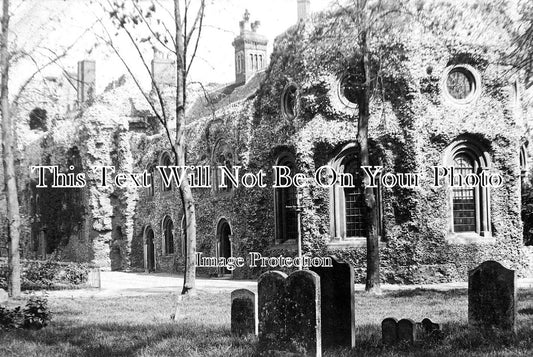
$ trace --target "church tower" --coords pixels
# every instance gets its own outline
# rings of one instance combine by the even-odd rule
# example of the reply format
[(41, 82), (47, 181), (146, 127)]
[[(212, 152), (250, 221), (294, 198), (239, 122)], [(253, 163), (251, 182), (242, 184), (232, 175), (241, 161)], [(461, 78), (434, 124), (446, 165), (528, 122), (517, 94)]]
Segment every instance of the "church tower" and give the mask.
[(266, 50), (268, 41), (266, 37), (256, 33), (261, 23), (257, 21), (250, 23), (250, 15), (247, 9), (243, 15), (243, 20), (239, 22), (240, 28), (240, 34), (234, 39), (233, 44), (235, 51), (235, 68), (236, 84), (244, 84), (257, 72), (266, 68), (267, 64)]

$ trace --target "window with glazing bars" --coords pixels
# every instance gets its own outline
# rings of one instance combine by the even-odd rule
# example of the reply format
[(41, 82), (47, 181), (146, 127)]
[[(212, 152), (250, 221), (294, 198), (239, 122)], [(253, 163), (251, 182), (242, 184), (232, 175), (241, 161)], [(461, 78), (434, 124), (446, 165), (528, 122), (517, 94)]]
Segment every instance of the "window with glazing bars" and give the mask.
[(345, 203), (345, 211), (346, 233), (346, 237), (363, 237), (367, 235), (367, 213), (365, 201), (359, 162), (354, 158), (349, 158), (344, 165), (344, 172), (352, 174), (353, 178), (354, 187), (348, 187), (344, 189)]
[[(454, 232), (471, 232), (476, 231), (476, 197), (475, 187), (453, 187), (453, 216)], [(466, 175), (474, 172), (474, 166), (472, 161), (467, 155), (457, 155), (454, 159), (454, 167), (456, 175)]]

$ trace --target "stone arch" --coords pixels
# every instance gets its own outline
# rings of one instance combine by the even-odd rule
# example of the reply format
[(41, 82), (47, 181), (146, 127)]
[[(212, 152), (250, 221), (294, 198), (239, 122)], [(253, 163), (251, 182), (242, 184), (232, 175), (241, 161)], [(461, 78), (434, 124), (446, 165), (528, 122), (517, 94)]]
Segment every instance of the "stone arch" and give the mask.
[[(463, 185), (459, 187), (449, 187), (449, 219), (448, 230), (449, 234), (453, 235), (462, 234), (460, 235), (471, 234), (487, 237), (491, 237), (491, 225), (490, 192), (489, 187), (483, 187), (481, 184), (474, 187), (469, 187)], [(443, 163), (446, 168), (454, 167), (454, 173), (465, 176), (469, 174), (480, 174), (485, 170), (489, 170), (492, 164), (489, 152), (486, 146), (474, 137), (466, 136), (460, 136), (455, 140), (445, 149), (443, 157)]]

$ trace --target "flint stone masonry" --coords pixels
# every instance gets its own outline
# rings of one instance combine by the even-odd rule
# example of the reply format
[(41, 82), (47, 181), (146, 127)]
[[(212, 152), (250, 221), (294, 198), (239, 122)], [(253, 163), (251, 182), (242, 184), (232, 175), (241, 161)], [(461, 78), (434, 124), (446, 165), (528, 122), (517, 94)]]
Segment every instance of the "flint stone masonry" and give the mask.
[(262, 274), (258, 279), (259, 335), (259, 343), (261, 351), (277, 351), (282, 350), (287, 351), (304, 348), (306, 356), (321, 356), (321, 347), (320, 276), (314, 272), (305, 270), (292, 273), (288, 278), (286, 274), (276, 271), (272, 271)]
[(336, 346), (353, 348), (355, 345), (355, 322), (354, 279), (354, 268), (349, 264), (341, 261), (331, 256), (333, 267), (329, 268), (325, 267), (313, 267), (311, 270), (317, 273), (320, 277), (321, 304), (322, 340), (323, 345), (330, 347)]
[(393, 345), (397, 343), (398, 341), (398, 320), (394, 318), (387, 318), (382, 321), (381, 327), (382, 325), (382, 340), (383, 344), (388, 345)]
[(497, 262), (493, 261), (485, 261), (476, 268), (469, 272), (468, 293), (468, 313), (469, 325), (483, 329), (481, 330), (496, 328), (512, 332), (515, 328), (516, 308), (516, 275), (514, 270), (507, 269)]
[(258, 330), (257, 307), (257, 299), (255, 293), (247, 289), (240, 289), (232, 291), (231, 295), (231, 331), (233, 335), (241, 336), (251, 334), (257, 335)]

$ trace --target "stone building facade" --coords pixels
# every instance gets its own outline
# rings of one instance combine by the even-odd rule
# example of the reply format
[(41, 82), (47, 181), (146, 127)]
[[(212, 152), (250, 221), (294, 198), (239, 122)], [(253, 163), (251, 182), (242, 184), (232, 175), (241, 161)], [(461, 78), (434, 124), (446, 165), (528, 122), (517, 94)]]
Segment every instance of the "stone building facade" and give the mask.
[[(483, 37), (463, 36), (472, 29), (462, 25), (458, 14), (455, 27), (434, 18), (431, 25), (406, 23), (372, 41), (371, 61), (381, 66), (370, 104), (370, 164), (384, 167), (374, 191), (377, 201), (382, 281), (400, 283), (439, 282), (465, 280), (468, 270), (489, 258), (527, 275), (530, 263), (529, 247), (524, 246), (521, 195), (529, 185), (529, 124), (532, 112), (525, 99), (527, 92), (519, 74), (500, 64), (499, 46), (508, 36), (496, 23), (483, 29)], [(295, 256), (298, 236), (298, 215), (290, 206), (301, 205), (300, 219), (303, 251), (312, 255), (334, 254), (354, 264), (357, 282), (364, 280), (368, 226), (362, 187), (363, 177), (357, 140), (360, 86), (365, 77), (360, 71), (360, 56), (354, 49), (355, 27), (350, 13), (343, 10), (306, 17), (307, 1), (299, 1), (299, 22), (276, 38), (273, 52), (267, 62), (266, 39), (260, 35), (260, 26), (245, 14), (235, 41), (235, 82), (212, 90), (189, 105), (187, 112), (188, 163), (210, 171), (212, 187), (195, 189), (198, 251), (209, 257), (247, 257), (251, 251), (268, 256)], [(167, 166), (173, 162), (165, 134), (134, 87), (128, 82), (116, 85), (83, 107), (75, 116), (59, 121), (28, 145), (24, 157), (30, 165), (61, 163), (65, 172), (72, 163), (73, 171), (88, 173), (85, 188), (54, 191), (43, 200), (45, 190), (35, 188), (35, 175), (23, 190), (28, 203), (24, 214), (33, 227), (26, 254), (46, 255), (59, 250), (63, 259), (89, 261), (114, 269), (134, 269), (175, 272), (183, 269), (186, 245), (183, 238), (184, 220), (177, 186), (163, 187), (157, 166)], [(152, 173), (151, 187), (139, 189), (97, 185), (101, 172), (89, 171), (93, 166), (114, 166), (117, 173)], [(299, 187), (273, 188), (273, 166), (288, 166), (291, 171), (313, 179), (318, 170), (322, 186), (311, 180)], [(246, 180), (220, 188), (224, 175), (217, 166), (226, 166), (230, 172), (251, 177), (263, 171), (265, 187), (245, 187)], [(199, 273), (247, 278), (256, 277), (263, 269), (246, 266), (232, 270), (224, 268), (200, 268)], [(493, 187), (480, 183), (458, 186), (458, 176), (478, 177), (482, 174), (493, 178)], [(453, 11), (456, 5), (429, 1), (419, 12)], [(353, 186), (329, 182), (333, 173), (352, 175)], [(486, 15), (473, 6), (461, 15), (480, 20)], [(435, 172), (444, 174), (445, 170), (456, 179), (432, 181)], [(419, 184), (403, 187), (417, 173)], [(43, 221), (43, 211), (55, 211)], [(50, 228), (59, 219), (61, 227)]]

